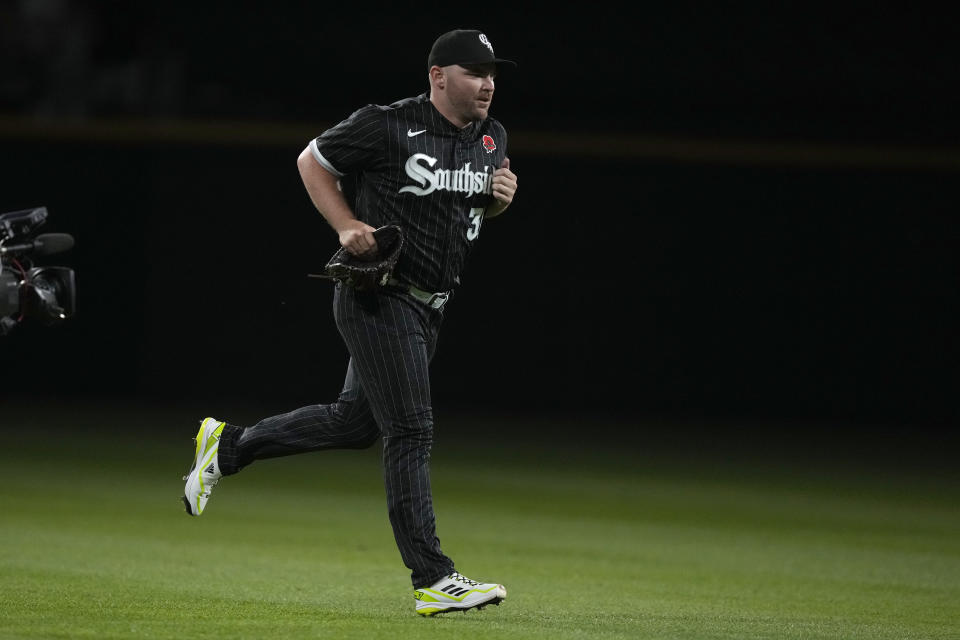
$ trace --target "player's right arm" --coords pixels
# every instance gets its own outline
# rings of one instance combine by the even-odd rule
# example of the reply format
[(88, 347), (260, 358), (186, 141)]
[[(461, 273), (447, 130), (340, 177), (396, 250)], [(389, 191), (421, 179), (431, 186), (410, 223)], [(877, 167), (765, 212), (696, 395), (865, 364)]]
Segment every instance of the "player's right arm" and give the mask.
[(297, 165), (308, 195), (317, 209), (338, 235), (340, 244), (351, 254), (359, 256), (368, 255), (376, 250), (376, 244), (373, 234), (374, 228), (356, 219), (345, 198), (338, 184), (338, 178), (319, 163), (308, 145), (298, 158)]

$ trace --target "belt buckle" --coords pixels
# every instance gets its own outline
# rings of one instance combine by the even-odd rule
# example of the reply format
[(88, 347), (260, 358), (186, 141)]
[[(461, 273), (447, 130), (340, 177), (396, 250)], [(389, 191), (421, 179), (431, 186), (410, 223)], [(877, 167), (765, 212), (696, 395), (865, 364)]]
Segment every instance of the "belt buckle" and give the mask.
[(439, 309), (443, 307), (447, 300), (449, 296), (449, 292), (443, 292), (441, 293), (435, 293), (430, 296), (426, 303), (428, 307), (429, 306), (434, 309)]

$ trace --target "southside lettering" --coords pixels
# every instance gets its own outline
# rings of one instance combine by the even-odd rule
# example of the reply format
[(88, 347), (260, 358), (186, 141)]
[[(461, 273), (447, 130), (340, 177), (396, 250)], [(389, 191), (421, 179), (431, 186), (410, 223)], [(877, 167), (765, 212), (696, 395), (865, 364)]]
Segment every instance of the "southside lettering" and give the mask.
[[(463, 168), (454, 170), (440, 169), (430, 170), (437, 163), (437, 159), (423, 153), (418, 153), (411, 156), (405, 164), (405, 170), (408, 176), (421, 186), (407, 186), (400, 189), (398, 193), (411, 193), (418, 196), (428, 195), (436, 190), (444, 190), (458, 192), (465, 192), (468, 198), (475, 193), (491, 194), (492, 190), (492, 176), (489, 172), (489, 166), (484, 166), (484, 171), (470, 171), (471, 163), (466, 163)], [(423, 165), (419, 161), (425, 161), (428, 166)]]

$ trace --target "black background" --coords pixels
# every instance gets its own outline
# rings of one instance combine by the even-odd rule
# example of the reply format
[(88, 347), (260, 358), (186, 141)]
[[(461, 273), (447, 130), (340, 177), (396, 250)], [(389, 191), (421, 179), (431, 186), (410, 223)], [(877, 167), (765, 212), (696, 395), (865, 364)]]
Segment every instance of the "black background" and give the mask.
[(51, 217), (44, 230), (72, 233), (78, 241), (72, 252), (43, 260), (77, 269), (78, 314), (60, 328), (23, 324), (0, 342), (3, 403), (76, 399), (208, 407), (211, 413), (250, 403), (272, 411), (335, 398), (348, 358), (331, 319), (330, 284), (307, 280), (336, 249), (336, 237), (310, 205), (294, 163), (307, 140), (365, 103), (385, 103), (426, 90), (425, 60), (432, 39), (450, 27), (485, 29), (498, 54), (520, 64), (500, 76), (492, 112), (511, 132), (511, 162), (521, 187), (508, 214), (486, 223), (461, 291), (450, 306), (432, 372), (436, 406), (467, 411), (660, 418), (829, 422), (854, 432), (886, 425), (953, 432), (957, 419), (957, 179), (960, 168), (956, 40), (944, 15), (905, 9), (741, 12), (730, 7), (639, 7), (630, 19), (603, 5), (514, 15), (516, 7), (441, 12), (418, 6), (340, 11), (314, 3), (214, 3), (188, 9), (120, 3), (16, 3), (2, 9), (0, 212), (47, 205)]

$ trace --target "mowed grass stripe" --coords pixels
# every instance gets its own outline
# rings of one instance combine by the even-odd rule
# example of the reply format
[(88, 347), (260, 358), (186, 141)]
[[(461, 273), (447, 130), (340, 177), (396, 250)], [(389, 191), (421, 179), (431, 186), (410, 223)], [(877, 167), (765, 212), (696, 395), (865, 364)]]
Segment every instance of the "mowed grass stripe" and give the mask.
[(1, 454), (0, 587), (0, 637), (448, 637), (452, 634), (522, 638), (955, 638), (960, 611), (960, 518), (949, 490), (913, 496), (909, 488), (894, 489), (889, 478), (832, 484), (772, 471), (762, 481), (717, 469), (710, 475), (665, 464), (629, 465), (612, 453), (606, 464), (585, 457), (525, 464), (492, 457), (486, 452), (450, 446), (433, 461), (439, 531), (445, 549), (468, 576), (503, 581), (510, 593), (504, 606), (431, 620), (415, 617), (406, 569), (401, 564), (387, 519), (377, 452), (326, 452), (258, 463), (220, 484), (203, 518), (186, 517), (178, 498), (191, 450), (165, 432), (147, 432), (136, 442), (62, 432), (43, 450), (16, 444)]

